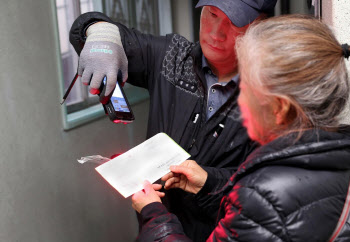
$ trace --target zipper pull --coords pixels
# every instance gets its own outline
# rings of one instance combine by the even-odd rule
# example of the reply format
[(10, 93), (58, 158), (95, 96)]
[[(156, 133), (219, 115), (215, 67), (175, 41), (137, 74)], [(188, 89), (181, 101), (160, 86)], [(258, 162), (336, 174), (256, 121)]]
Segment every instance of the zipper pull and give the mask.
[(194, 119), (193, 118), (193, 123), (196, 123), (198, 119), (199, 115), (199, 113), (196, 113)]
[(194, 139), (193, 139), (191, 144), (189, 148), (192, 148), (196, 140)]

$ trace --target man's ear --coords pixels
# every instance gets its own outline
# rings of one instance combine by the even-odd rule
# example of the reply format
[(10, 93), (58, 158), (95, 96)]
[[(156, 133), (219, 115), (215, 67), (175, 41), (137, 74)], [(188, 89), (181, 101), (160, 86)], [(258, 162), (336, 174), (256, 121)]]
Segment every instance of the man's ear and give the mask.
[(280, 97), (276, 98), (276, 104), (274, 109), (274, 113), (276, 118), (276, 124), (278, 125), (282, 125), (288, 123), (287, 117), (291, 107), (291, 104), (289, 100), (282, 98), (278, 98)]

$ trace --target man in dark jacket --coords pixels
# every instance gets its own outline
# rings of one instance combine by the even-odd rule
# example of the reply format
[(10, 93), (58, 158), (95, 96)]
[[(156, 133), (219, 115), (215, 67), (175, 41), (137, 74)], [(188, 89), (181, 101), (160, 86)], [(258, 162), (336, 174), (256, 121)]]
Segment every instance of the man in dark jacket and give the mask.
[[(147, 88), (150, 95), (150, 105), (147, 138), (164, 131), (187, 151), (191, 154), (191, 159), (195, 159), (208, 173), (212, 180), (223, 186), (238, 166), (256, 146), (249, 138), (240, 121), (240, 113), (237, 104), (239, 77), (237, 73), (237, 64), (234, 46), (236, 37), (243, 34), (251, 22), (260, 17), (262, 13), (272, 11), (277, 0), (200, 0), (196, 7), (203, 7), (201, 16), (200, 43), (191, 43), (181, 36), (175, 34), (159, 37), (143, 34), (133, 29), (129, 29), (119, 23), (113, 23), (105, 14), (94, 12), (81, 15), (73, 24), (70, 34), (70, 41), (80, 56), (78, 73), (83, 83), (90, 85), (90, 93), (97, 94), (103, 76), (107, 76), (107, 91), (101, 94), (101, 102), (105, 102), (114, 87), (118, 69), (123, 74), (123, 80), (137, 86)], [(205, 240), (215, 225), (216, 210), (208, 214), (194, 204), (192, 195), (179, 190), (168, 191), (163, 202), (169, 210), (178, 216), (188, 236), (199, 241)], [(104, 49), (109, 51), (95, 51)]]

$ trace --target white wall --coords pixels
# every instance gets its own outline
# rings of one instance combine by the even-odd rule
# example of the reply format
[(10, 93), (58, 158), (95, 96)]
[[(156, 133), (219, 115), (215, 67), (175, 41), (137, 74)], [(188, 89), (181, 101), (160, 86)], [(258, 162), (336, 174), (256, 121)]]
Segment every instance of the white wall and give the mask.
[(80, 165), (76, 159), (86, 155), (100, 154), (106, 156), (125, 151), (143, 141), (145, 137), (148, 112), (148, 102), (132, 106), (136, 117), (135, 123), (126, 126), (113, 124), (107, 117), (66, 132), (62, 128), (62, 120), (59, 103), (62, 98), (59, 94), (58, 68), (56, 61), (57, 51), (54, 47), (54, 27), (51, 6), (53, 0), (13, 0), (2, 1), (0, 9), (0, 114), (0, 241), (12, 242), (34, 242), (43, 241), (47, 242), (78, 241), (134, 241), (137, 234), (137, 225), (135, 213), (131, 206), (130, 199), (125, 199), (114, 190), (101, 178), (90, 164)]

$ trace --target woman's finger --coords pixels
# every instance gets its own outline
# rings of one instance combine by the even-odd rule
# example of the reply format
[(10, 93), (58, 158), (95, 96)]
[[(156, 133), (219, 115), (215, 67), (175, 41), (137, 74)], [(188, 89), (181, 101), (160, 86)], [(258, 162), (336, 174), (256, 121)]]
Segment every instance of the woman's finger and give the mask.
[(153, 189), (156, 191), (160, 190), (162, 187), (162, 185), (160, 184), (152, 184)]
[(156, 191), (157, 195), (161, 198), (165, 196), (165, 193), (163, 192)]

